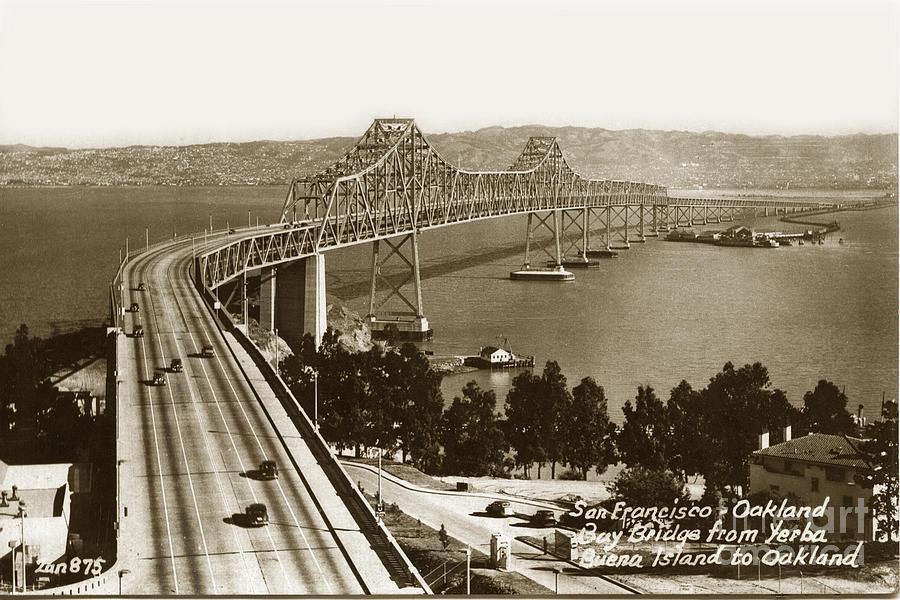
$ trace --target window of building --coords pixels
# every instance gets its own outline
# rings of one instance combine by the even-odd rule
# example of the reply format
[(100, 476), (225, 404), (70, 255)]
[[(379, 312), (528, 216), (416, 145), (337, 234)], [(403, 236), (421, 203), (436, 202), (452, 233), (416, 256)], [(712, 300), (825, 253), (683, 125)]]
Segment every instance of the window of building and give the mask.
[(831, 467), (826, 468), (826, 479), (830, 481), (846, 481), (845, 474), (845, 470), (841, 468)]
[(812, 478), (811, 481), (811, 490), (815, 492), (819, 491), (819, 479), (817, 478)]

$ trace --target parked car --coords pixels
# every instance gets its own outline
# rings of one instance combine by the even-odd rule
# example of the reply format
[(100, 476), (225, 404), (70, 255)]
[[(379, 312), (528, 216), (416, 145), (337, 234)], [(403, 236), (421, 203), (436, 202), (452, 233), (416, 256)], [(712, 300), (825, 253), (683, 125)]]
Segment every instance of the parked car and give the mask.
[(135, 337), (143, 337), (144, 335), (144, 331), (142, 325), (135, 325), (133, 329), (133, 331), (132, 335)]
[(271, 460), (265, 460), (260, 464), (259, 471), (261, 479), (269, 480), (273, 480), (278, 478), (278, 470), (275, 461)]
[(167, 382), (164, 374), (160, 373), (156, 373), (151, 383), (155, 386), (165, 386)]
[(500, 517), (512, 516), (514, 514), (510, 502), (506, 501), (498, 501), (491, 502), (486, 508), (486, 512), (491, 516)]
[(268, 525), (268, 517), (266, 505), (261, 503), (255, 503), (248, 506), (245, 511), (248, 523), (248, 524), (256, 526)]
[(201, 351), (201, 356), (205, 358), (211, 358), (215, 356), (214, 348), (210, 345), (204, 345)]
[(178, 373), (183, 372), (183, 364), (181, 358), (173, 358), (170, 365), (170, 371), (174, 373)]
[(540, 527), (548, 527), (556, 525), (557, 521), (553, 511), (551, 510), (538, 510), (531, 518), (531, 524)]
[(144, 282), (140, 282), (137, 289), (140, 291), (144, 291), (146, 290), (146, 286)]
[(139, 306), (137, 302), (132, 302), (130, 306), (130, 311), (133, 312), (138, 312), (139, 310)]

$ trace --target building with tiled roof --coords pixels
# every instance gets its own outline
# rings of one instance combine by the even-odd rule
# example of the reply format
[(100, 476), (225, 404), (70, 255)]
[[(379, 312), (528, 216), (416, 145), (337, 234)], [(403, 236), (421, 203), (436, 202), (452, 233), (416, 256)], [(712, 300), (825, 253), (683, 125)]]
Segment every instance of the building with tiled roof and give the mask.
[(750, 463), (750, 494), (764, 492), (783, 497), (793, 494), (805, 505), (813, 506), (820, 505), (829, 497), (829, 506), (833, 508), (836, 531), (840, 537), (861, 537), (871, 530), (871, 515), (859, 507), (867, 507), (872, 494), (872, 488), (860, 485), (859, 479), (870, 471), (872, 467), (868, 458), (860, 449), (863, 440), (847, 436), (815, 433), (791, 440), (790, 426), (784, 429), (784, 442), (769, 447), (767, 433), (760, 436), (760, 448), (753, 452)]

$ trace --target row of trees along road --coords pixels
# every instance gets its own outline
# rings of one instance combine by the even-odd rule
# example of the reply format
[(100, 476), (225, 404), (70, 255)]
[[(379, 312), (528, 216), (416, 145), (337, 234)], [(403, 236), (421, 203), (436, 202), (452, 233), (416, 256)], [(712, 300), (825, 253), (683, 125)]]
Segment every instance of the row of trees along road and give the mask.
[[(508, 476), (511, 469), (519, 466), (529, 478), (534, 464), (539, 471), (549, 465), (554, 478), (557, 464), (565, 464), (584, 479), (592, 468), (601, 473), (619, 461), (632, 470), (669, 471), (682, 480), (698, 475), (703, 476), (708, 494), (728, 492), (741, 495), (749, 485), (749, 460), (761, 432), (770, 431), (772, 444), (782, 442), (782, 426), (792, 422), (796, 437), (813, 432), (869, 436), (881, 425), (862, 432), (848, 413), (845, 393), (826, 379), (804, 395), (803, 408), (792, 407), (783, 391), (771, 387), (767, 369), (758, 362), (737, 368), (729, 362), (699, 391), (684, 380), (672, 388), (665, 403), (649, 385), (638, 386), (636, 397), (623, 405), (624, 423), (619, 429), (610, 421), (604, 389), (588, 376), (570, 390), (558, 364), (549, 360), (540, 375), (527, 371), (515, 376), (504, 406), (505, 419), (498, 412), (495, 394), (470, 382), (444, 411), (439, 375), (431, 370), (427, 360), (411, 343), (387, 352), (377, 346), (366, 353), (352, 353), (338, 342), (338, 333), (329, 329), (317, 350), (307, 335), (298, 352), (281, 363), (284, 376), (309, 415), (313, 415), (314, 373), (318, 373), (318, 411), (320, 428), (325, 438), (341, 450), (371, 448), (402, 452), (403, 458), (426, 472), (474, 476)], [(886, 452), (873, 442), (870, 446), (897, 472), (896, 443)]]

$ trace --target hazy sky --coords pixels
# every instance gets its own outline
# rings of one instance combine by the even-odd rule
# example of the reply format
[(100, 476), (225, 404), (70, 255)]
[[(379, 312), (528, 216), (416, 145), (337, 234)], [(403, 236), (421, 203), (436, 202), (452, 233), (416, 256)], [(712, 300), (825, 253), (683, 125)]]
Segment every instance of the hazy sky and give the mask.
[(361, 134), (375, 116), (412, 116), (427, 133), (531, 124), (795, 134), (812, 133), (897, 132), (898, 115), (898, 1), (664, 2), (660, 1), (530, 2), (295, 1), (179, 2), (0, 0), (0, 142), (73, 147), (307, 138)]

